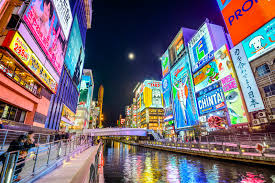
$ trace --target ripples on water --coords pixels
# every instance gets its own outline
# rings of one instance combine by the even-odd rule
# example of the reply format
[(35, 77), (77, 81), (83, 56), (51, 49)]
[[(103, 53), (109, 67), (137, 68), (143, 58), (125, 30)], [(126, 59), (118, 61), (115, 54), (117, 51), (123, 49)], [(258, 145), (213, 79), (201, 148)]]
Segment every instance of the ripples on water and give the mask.
[(178, 154), (144, 148), (111, 141), (105, 142), (104, 152), (105, 161), (104, 170), (105, 183), (114, 183), (119, 182), (132, 183), (167, 183), (165, 182), (174, 183), (270, 183), (275, 182), (275, 168), (271, 167), (263, 167), (252, 165), (254, 164), (248, 165), (237, 163), (226, 162), (198, 157), (188, 156), (182, 154)]

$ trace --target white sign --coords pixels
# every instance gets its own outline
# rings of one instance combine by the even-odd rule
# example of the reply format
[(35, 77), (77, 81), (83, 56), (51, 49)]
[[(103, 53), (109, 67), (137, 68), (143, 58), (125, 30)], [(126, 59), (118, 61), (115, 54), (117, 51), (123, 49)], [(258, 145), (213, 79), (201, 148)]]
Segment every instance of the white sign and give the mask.
[(73, 19), (69, 2), (69, 0), (53, 0), (54, 5), (58, 16), (59, 18), (60, 23), (66, 39), (68, 39), (69, 34), (71, 26), (72, 25)]
[(242, 44), (238, 44), (238, 45), (231, 49), (230, 51), (235, 68), (243, 93), (247, 107), (249, 113), (250, 112), (261, 110), (264, 109), (264, 105), (257, 85), (253, 74), (244, 50)]
[(214, 50), (211, 39), (207, 24), (206, 22), (198, 31), (194, 36), (188, 43), (188, 47), (190, 55), (192, 68), (193, 73), (194, 73), (204, 66), (206, 64), (211, 60), (213, 59), (214, 55)]

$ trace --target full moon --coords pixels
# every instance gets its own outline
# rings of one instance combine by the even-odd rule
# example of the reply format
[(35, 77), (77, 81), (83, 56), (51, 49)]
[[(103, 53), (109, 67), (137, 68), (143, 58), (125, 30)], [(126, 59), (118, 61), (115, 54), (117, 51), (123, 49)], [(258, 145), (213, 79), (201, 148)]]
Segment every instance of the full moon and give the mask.
[(129, 53), (128, 56), (129, 59), (132, 60), (136, 57), (135, 56), (134, 53)]

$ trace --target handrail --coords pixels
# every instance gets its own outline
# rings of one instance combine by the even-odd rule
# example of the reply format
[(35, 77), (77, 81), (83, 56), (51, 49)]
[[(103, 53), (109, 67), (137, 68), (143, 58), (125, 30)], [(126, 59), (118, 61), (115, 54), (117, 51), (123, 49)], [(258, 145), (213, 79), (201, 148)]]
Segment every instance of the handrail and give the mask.
[[(44, 171), (53, 164), (57, 162), (67, 158), (71, 154), (77, 151), (87, 149), (91, 144), (91, 137), (86, 135), (77, 136), (71, 140), (61, 140), (45, 143), (33, 148), (25, 155), (20, 155), (20, 152), (16, 151), (10, 152), (6, 152), (2, 170), (1, 176), (0, 183), (5, 182), (26, 182), (38, 174)], [(10, 155), (17, 153), (16, 158), (10, 158), (9, 159)], [(11, 167), (15, 167), (12, 170)], [(11, 174), (13, 176), (7, 176)]]

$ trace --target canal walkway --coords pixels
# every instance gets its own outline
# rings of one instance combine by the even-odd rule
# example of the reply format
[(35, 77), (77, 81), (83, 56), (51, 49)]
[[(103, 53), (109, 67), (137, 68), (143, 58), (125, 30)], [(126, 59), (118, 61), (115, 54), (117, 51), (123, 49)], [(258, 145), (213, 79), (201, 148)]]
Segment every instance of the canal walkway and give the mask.
[(249, 143), (241, 142), (243, 143), (225, 142), (193, 142), (179, 143), (169, 142), (147, 141), (142, 141), (136, 142), (134, 141), (118, 140), (126, 144), (133, 145), (137, 145), (143, 147), (172, 152), (192, 155), (212, 158), (229, 160), (267, 165), (275, 165), (275, 144), (271, 142), (265, 143), (267, 142), (259, 142)]

